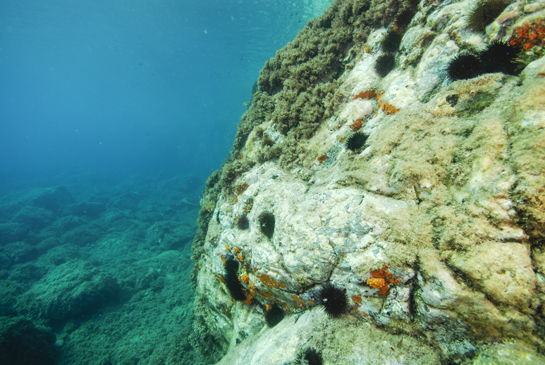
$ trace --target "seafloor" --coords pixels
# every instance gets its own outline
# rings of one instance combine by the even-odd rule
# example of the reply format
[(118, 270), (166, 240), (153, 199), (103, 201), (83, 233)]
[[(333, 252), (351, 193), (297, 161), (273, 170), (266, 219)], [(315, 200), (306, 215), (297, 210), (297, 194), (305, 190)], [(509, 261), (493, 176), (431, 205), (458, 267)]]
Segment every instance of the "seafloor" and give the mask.
[(199, 364), (198, 357), (190, 346), (192, 308), (194, 295), (190, 287), (190, 246), (195, 233), (201, 189), (200, 180), (193, 176), (180, 175), (168, 178), (133, 178), (117, 184), (101, 178), (85, 176), (64, 182), (65, 187), (36, 188), (13, 192), (0, 197), (0, 365), (44, 364)]

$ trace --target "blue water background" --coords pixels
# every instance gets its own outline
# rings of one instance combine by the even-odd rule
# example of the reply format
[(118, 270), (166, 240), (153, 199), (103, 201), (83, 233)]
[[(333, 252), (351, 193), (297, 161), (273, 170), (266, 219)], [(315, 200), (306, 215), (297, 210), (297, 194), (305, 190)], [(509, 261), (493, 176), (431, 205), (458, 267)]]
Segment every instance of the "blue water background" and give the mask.
[(148, 176), (191, 173), (204, 179), (224, 161), (232, 144), (238, 122), (245, 109), (243, 102), (250, 100), (251, 88), (266, 60), (295, 36), (312, 15), (304, 1), (188, 0), (1, 0), (0, 5), (0, 185), (42, 184), (75, 174), (99, 174), (120, 180), (134, 174)]

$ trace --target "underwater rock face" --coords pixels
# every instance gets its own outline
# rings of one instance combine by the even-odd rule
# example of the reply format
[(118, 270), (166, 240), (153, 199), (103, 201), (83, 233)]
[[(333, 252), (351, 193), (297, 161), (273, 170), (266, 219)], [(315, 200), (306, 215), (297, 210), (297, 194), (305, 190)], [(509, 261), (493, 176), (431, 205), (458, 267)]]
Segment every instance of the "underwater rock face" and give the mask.
[[(200, 223), (203, 240), (194, 242), (196, 300), (194, 325), (202, 350), (222, 359), (219, 364), (291, 363), (308, 347), (321, 352), (325, 363), (405, 363), (409, 364), (494, 363), (500, 356), (515, 363), (524, 356), (536, 363), (545, 362), (545, 311), (545, 232), (545, 57), (529, 59), (519, 77), (490, 72), (467, 80), (448, 81), (446, 72), (449, 62), (465, 48), (485, 48), (497, 34), (511, 35), (514, 27), (527, 22), (525, 12), (510, 5), (505, 11), (517, 15), (493, 22), (485, 32), (473, 33), (460, 14), (472, 5), (469, 1), (452, 4), (420, 5), (401, 42), (396, 67), (382, 79), (373, 70), (384, 31), (371, 16), (363, 38), (354, 35), (355, 43), (345, 55), (347, 62), (345, 73), (336, 80), (338, 102), (331, 115), (317, 113), (320, 123), (312, 133), (294, 115), (290, 123), (278, 127), (276, 114), (289, 96), (280, 90), (273, 97), (264, 92), (260, 99), (275, 103), (277, 109), (267, 107), (240, 149), (232, 150), (235, 157), (224, 165), (222, 177), (206, 188), (204, 201), (215, 201), (209, 220)], [(326, 316), (318, 292), (327, 282), (346, 291), (350, 309), (337, 318)], [(239, 278), (247, 296), (245, 301), (234, 301), (222, 280), (227, 256), (239, 261)], [(350, 1), (338, 1), (316, 24), (342, 24), (344, 33), (350, 21)], [(361, 131), (367, 138), (362, 150), (350, 151), (344, 142), (352, 135), (356, 119), (361, 119)], [(273, 137), (280, 156), (265, 162), (259, 158), (264, 148), (260, 142), (264, 132)], [(274, 236), (266, 237), (259, 231), (259, 213), (269, 211), (275, 216)], [(265, 314), (271, 305), (280, 305), (288, 315), (273, 328), (266, 327)], [(245, 214), (251, 223), (248, 230), (237, 229), (236, 218)], [(292, 139), (302, 125), (309, 138)], [(249, 112), (258, 115), (260, 105), (254, 104)]]

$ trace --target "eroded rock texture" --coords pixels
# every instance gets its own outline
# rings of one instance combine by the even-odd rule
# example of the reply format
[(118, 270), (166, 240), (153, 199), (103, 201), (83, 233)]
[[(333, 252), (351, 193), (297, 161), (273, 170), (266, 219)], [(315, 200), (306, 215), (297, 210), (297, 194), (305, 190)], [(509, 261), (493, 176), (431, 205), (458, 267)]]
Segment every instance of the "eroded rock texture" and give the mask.
[[(544, 362), (545, 219), (545, 58), (524, 51), (517, 74), (485, 73), (471, 79), (449, 80), (446, 69), (455, 55), (482, 50), (494, 40), (514, 39), (517, 27), (544, 21), (543, 3), (530, 7), (513, 2), (483, 33), (468, 28), (464, 15), (471, 2), (446, 4), (422, 2), (418, 4), (336, 1), (322, 17), (312, 22), (264, 68), (258, 82), (262, 90), (243, 119), (231, 158), (208, 182), (202, 204), (199, 234), (192, 245), (195, 268), (193, 278), (197, 293), (194, 325), (202, 352), (224, 364), (294, 363), (307, 347), (320, 351), (326, 364), (377, 363), (437, 364), (444, 363), (496, 363), (501, 359), (520, 364)], [(394, 68), (382, 79), (376, 72), (383, 38), (395, 27), (404, 32)], [(319, 293), (326, 282), (347, 291), (349, 310), (337, 319), (324, 312)], [(225, 262), (230, 256), (240, 262), (237, 274), (247, 300), (236, 302), (225, 284)], [(266, 326), (265, 315), (275, 303), (289, 315), (272, 329)], [(274, 216), (274, 234), (266, 234), (260, 216), (266, 211)], [(356, 132), (364, 134), (359, 147), (346, 144)], [(249, 229), (240, 229), (237, 224), (241, 216), (249, 218)], [(326, 40), (335, 39), (336, 48)]]

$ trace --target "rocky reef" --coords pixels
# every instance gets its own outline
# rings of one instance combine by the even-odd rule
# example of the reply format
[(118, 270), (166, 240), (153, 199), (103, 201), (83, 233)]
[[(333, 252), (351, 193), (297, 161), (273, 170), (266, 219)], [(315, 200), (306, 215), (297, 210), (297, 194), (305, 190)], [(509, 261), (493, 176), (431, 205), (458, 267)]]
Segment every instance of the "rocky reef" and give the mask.
[[(313, 20), (262, 69), (251, 107), (241, 119), (230, 158), (208, 180), (201, 205), (199, 230), (192, 247), (194, 266), (192, 281), (197, 294), (194, 306), (194, 346), (214, 364), (295, 364), (308, 348), (326, 364), (386, 363), (421, 364), (495, 364), (502, 360), (518, 364), (545, 363), (545, 229), (545, 59), (543, 55), (545, 3), (528, 1), (506, 3), (493, 20), (474, 19), (482, 3), (471, 1), (412, 1), (336, 0), (322, 16)], [(454, 81), (448, 69), (464, 63), (463, 55), (488, 55), (477, 62), (498, 62), (481, 69), (510, 72), (470, 72)], [(226, 275), (232, 284), (233, 271), (226, 272), (226, 262), (239, 261), (237, 301), (226, 285)], [(267, 313), (278, 306), (285, 314), (279, 323), (267, 326)], [(323, 288), (335, 288), (334, 300), (321, 295)], [(472, 24), (486, 21), (478, 30)], [(244, 230), (236, 222), (244, 220)]]

